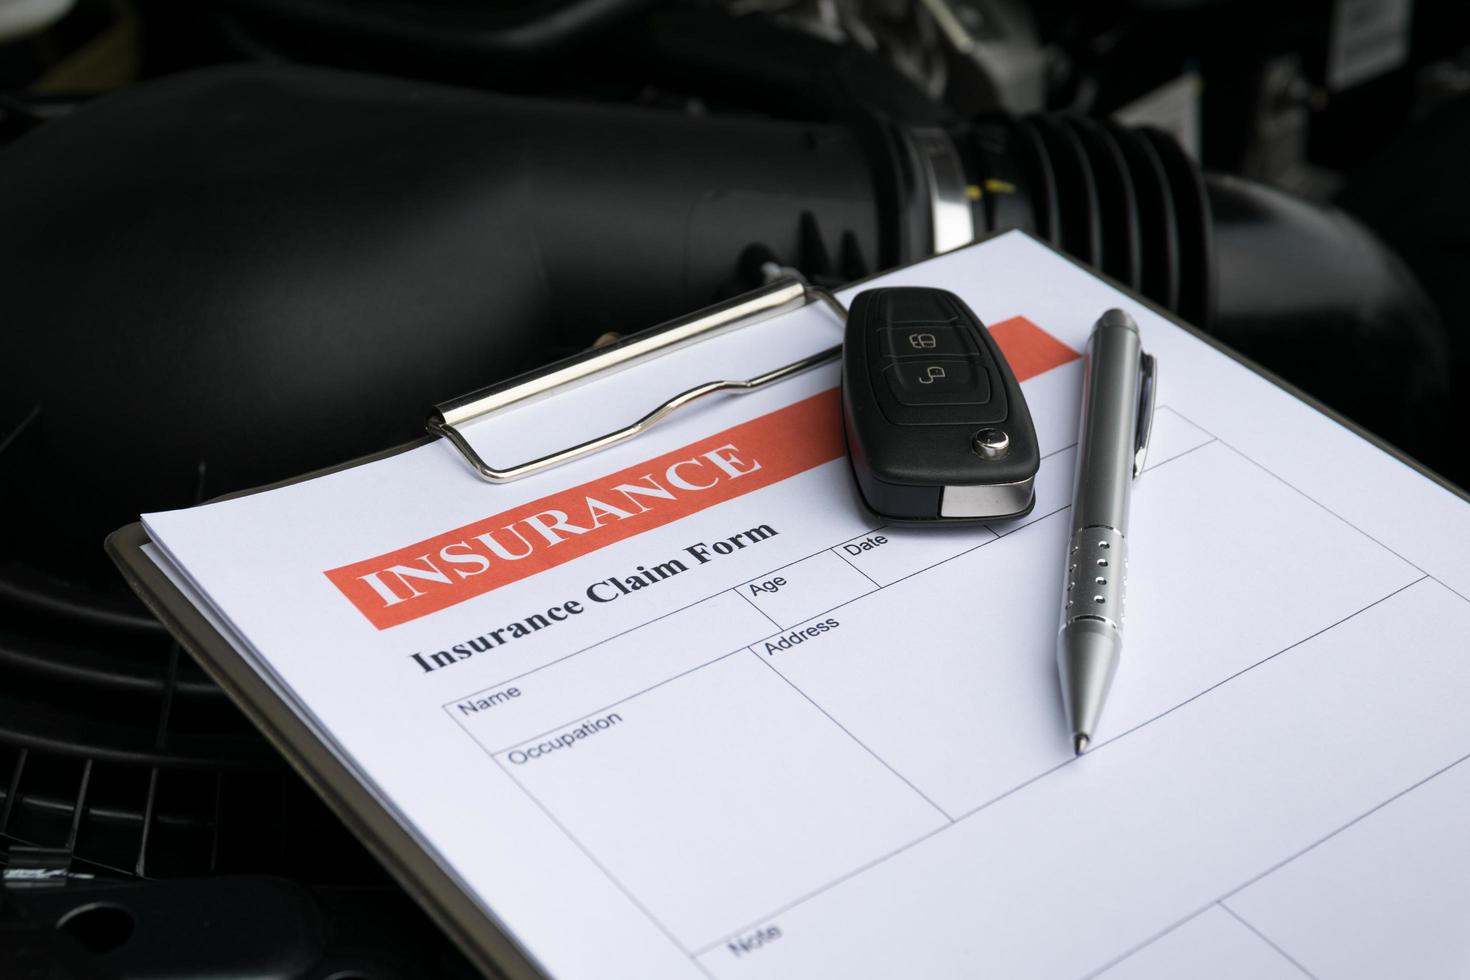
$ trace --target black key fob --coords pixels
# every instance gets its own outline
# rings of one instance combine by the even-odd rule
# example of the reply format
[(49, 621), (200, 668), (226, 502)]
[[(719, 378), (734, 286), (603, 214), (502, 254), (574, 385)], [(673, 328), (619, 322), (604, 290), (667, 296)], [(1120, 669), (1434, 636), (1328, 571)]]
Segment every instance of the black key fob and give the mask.
[(864, 501), (875, 514), (900, 522), (978, 521), (1025, 515), (1034, 507), (1034, 481), (1041, 462), (1034, 427), (1019, 384), (995, 341), (973, 312), (956, 296), (940, 289), (899, 287), (868, 290), (858, 295), (850, 307), (844, 342), (842, 382), (844, 422), (850, 460)]

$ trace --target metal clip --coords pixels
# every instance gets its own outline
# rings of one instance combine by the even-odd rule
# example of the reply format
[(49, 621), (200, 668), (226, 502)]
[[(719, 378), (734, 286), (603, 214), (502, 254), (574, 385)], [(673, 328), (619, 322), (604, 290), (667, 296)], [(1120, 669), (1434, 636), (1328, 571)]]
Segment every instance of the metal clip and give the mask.
[(782, 269), (789, 274), (756, 291), (695, 314), (625, 338), (542, 369), (441, 404), (427, 422), (428, 432), (446, 438), (479, 477), (494, 484), (513, 481), (566, 463), (635, 437), (687, 403), (718, 392), (744, 394), (837, 358), (843, 347), (839, 344), (748, 379), (707, 381), (667, 398), (638, 420), (608, 433), (528, 461), (502, 467), (489, 465), (468, 441), (460, 427), (526, 401), (551, 395), (605, 374), (705, 338), (718, 331), (750, 323), (815, 302), (826, 306), (845, 324), (846, 309), (830, 291), (812, 285)]
[(1140, 352), (1140, 363), (1139, 397), (1133, 475), (1135, 479), (1143, 472), (1150, 440), (1155, 406), (1156, 380), (1156, 358), (1152, 355)]

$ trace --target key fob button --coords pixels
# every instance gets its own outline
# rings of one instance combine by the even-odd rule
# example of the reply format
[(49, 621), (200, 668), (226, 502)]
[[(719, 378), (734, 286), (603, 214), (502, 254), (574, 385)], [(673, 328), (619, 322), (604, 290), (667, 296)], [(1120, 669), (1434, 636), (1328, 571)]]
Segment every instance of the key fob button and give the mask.
[(909, 326), (883, 328), (881, 340), (883, 352), (888, 356), (901, 358), (916, 357), (968, 356), (975, 353), (975, 348), (968, 343), (958, 328), (946, 325), (916, 324)]
[(983, 367), (971, 360), (959, 359), (904, 359), (896, 361), (885, 369), (884, 374), (895, 397), (900, 403), (908, 406), (982, 404), (988, 402), (991, 396), (989, 379)]

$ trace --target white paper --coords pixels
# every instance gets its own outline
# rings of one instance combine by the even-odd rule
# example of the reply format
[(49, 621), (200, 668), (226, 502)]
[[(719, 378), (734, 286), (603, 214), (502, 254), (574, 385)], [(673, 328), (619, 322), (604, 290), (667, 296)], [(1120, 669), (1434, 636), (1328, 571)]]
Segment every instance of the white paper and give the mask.
[[(1153, 449), (1134, 495), (1125, 657), (1092, 752), (1074, 761), (1060, 710), (1054, 652), (1082, 362), (1069, 361), (1023, 383), (1045, 456), (1030, 517), (972, 529), (890, 529), (860, 508), (841, 457), (423, 617), (378, 630), (323, 574), (627, 468), (833, 388), (835, 365), (751, 395), (699, 405), (628, 444), (518, 484), (484, 485), (441, 443), (285, 489), (146, 518), (149, 534), (254, 662), (500, 923), (555, 977), (1081, 977), (1465, 975), (1470, 958), (1459, 924), (1470, 918), (1464, 821), (1470, 685), (1470, 504), (1030, 239), (1015, 233), (882, 278), (878, 284), (936, 284), (958, 293), (990, 324), (1021, 314), (1075, 350), (1104, 308), (1127, 308), (1161, 367)], [(477, 427), (471, 439), (501, 463), (543, 452), (645, 412), (656, 395), (716, 376), (745, 376), (832, 344), (840, 334), (829, 314), (813, 307), (734, 332)], [(415, 659), (580, 595), (586, 610), (552, 626), (426, 672)], [(690, 569), (607, 603), (587, 600), (588, 585), (684, 554)], [(776, 532), (701, 564), (684, 551), (765, 525)]]

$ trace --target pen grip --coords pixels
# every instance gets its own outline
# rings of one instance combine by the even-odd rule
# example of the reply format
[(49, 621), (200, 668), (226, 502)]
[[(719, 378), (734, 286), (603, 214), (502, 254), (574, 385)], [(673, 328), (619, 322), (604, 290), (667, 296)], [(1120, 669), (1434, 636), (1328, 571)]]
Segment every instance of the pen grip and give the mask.
[(1117, 529), (1100, 525), (1093, 525), (1076, 530), (1071, 541), (1064, 594), (1063, 626), (1081, 619), (1100, 619), (1110, 624), (1121, 634), (1125, 611), (1127, 556), (1125, 538)]

